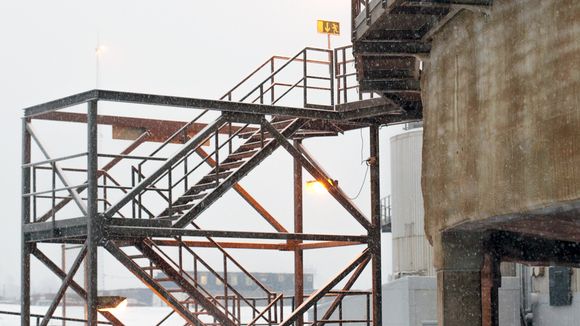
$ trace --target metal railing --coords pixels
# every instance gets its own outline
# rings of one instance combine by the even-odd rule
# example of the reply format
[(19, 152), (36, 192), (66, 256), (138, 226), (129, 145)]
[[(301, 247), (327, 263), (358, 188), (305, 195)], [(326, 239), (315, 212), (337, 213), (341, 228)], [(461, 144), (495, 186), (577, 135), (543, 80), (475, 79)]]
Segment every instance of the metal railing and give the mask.
[[(54, 316), (50, 318), (53, 320), (59, 320), (64, 322), (66, 321), (82, 323), (87, 323), (86, 319), (63, 317)], [(44, 315), (36, 314), (30, 314), (30, 317), (35, 319), (35, 322), (37, 326), (38, 326), (42, 323), (41, 322), (44, 317)], [(4, 311), (0, 311), (0, 315), (21, 316), (21, 312)], [(99, 321), (96, 323), (100, 324), (105, 325), (113, 325), (113, 323), (105, 321)]]
[[(178, 254), (176, 259), (170, 256), (158, 245), (151, 241), (144, 242), (175, 269), (179, 275), (189, 282), (221, 310), (225, 312), (235, 323), (242, 324), (241, 306), (250, 307), (252, 311), (252, 320), (255, 325), (260, 325), (259, 320), (264, 318), (266, 325), (272, 325), (283, 318), (283, 295), (274, 293), (265, 286), (213, 240), (209, 237), (208, 239), (222, 254), (223, 271), (221, 273), (217, 271), (182, 241), (180, 237), (174, 237), (177, 243)], [(259, 298), (266, 301), (266, 308), (260, 311), (255, 298), (247, 298), (229, 282), (228, 273), (229, 267), (233, 267), (242, 272), (264, 295)], [(214, 277), (216, 281), (223, 285), (223, 293), (216, 295), (204, 289), (204, 282), (199, 280), (202, 270)], [(201, 307), (190, 295), (183, 300), (188, 308), (199, 313)], [(157, 325), (162, 325), (175, 312), (173, 311), (164, 317)], [(191, 262), (192, 270), (187, 271), (184, 265), (184, 261)], [(149, 275), (153, 278), (153, 271), (151, 267)]]
[[(292, 92), (298, 89), (302, 89), (302, 104), (304, 108), (316, 107), (320, 108), (321, 105), (309, 102), (309, 91), (322, 91), (328, 93), (329, 105), (325, 105), (331, 108), (334, 104), (333, 51), (331, 50), (310, 47), (306, 47), (292, 57), (274, 56), (261, 65), (247, 76), (239, 83), (227, 92), (221, 99), (232, 101), (266, 104), (274, 105), (278, 103)], [(243, 87), (252, 81), (252, 77), (256, 77), (264, 74), (268, 75), (260, 81), (237, 99), (234, 94), (242, 91)], [(285, 78), (281, 75), (291, 69), (301, 71), (297, 78), (294, 76)], [(316, 74), (313, 70), (313, 66), (319, 66), (326, 67), (324, 74)], [(324, 81), (329, 86), (321, 86), (313, 84), (315, 80)], [(276, 69), (276, 62), (283, 61), (282, 65)], [(277, 95), (280, 88), (282, 88), (281, 95)], [(315, 58), (321, 54), (324, 58)]]
[(388, 196), (381, 198), (380, 202), (381, 222), (381, 227), (383, 232), (389, 232), (391, 231), (392, 223), (392, 212), (391, 199), (391, 195), (388, 195)]
[(355, 59), (353, 55), (353, 45), (339, 47), (334, 49), (335, 67), (334, 66), (336, 83), (335, 90), (337, 104), (342, 104), (354, 101), (359, 101), (370, 98), (374, 98), (375, 94), (373, 92), (366, 94), (360, 91), (357, 76), (357, 72), (355, 66)]

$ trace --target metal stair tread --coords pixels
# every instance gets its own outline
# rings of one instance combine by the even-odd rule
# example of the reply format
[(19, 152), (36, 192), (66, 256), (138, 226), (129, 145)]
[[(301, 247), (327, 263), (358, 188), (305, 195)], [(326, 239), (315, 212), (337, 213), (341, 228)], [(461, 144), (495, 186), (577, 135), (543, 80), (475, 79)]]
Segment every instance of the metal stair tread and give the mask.
[(229, 162), (236, 161), (251, 157), (256, 154), (260, 150), (256, 150), (242, 151), (239, 150), (229, 155), (228, 156), (224, 162)]
[(241, 145), (240, 145), (238, 149), (243, 151), (243, 150), (259, 148), (266, 144), (269, 140), (264, 139), (263, 143), (262, 141), (247, 142)]

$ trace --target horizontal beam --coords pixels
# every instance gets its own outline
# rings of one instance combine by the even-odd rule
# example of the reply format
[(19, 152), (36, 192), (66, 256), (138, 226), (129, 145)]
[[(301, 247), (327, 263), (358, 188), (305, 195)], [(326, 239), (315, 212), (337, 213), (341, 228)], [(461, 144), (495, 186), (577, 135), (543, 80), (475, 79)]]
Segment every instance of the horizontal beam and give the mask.
[(85, 216), (78, 218), (74, 218), (62, 220), (57, 220), (53, 222), (45, 222), (25, 224), (23, 227), (23, 235), (26, 242), (35, 242), (82, 237), (86, 237), (86, 227), (87, 225)]
[[(216, 242), (220, 247), (227, 249), (249, 249), (272, 250), (291, 250), (289, 244), (285, 243), (266, 243), (244, 242)], [(174, 240), (168, 239), (153, 239), (152, 242), (159, 246), (178, 246), (182, 243), (189, 247), (208, 248), (216, 248), (216, 244), (212, 242), (208, 241), (202, 241), (184, 240), (181, 242)]]
[[(331, 110), (314, 109), (260, 104), (255, 104), (193, 98), (149, 94), (103, 90), (93, 90), (86, 92), (74, 95), (24, 109), (26, 118), (35, 118), (41, 115), (72, 106), (81, 104), (91, 100), (98, 100), (112, 102), (118, 102), (135, 104), (154, 105), (195, 109), (204, 109), (223, 112), (243, 113), (264, 115), (283, 116), (290, 116), (298, 118), (315, 119), (335, 121), (343, 121), (353, 117), (345, 117), (343, 113)], [(392, 110), (398, 109), (393, 105)]]
[(232, 231), (210, 230), (181, 229), (179, 228), (156, 228), (134, 227), (108, 226), (106, 229), (106, 233), (110, 239), (122, 239), (134, 237), (173, 237), (177, 236), (190, 237), (234, 238), (262, 239), (281, 240), (325, 241), (339, 241), (368, 243), (368, 236), (364, 235), (344, 235), (322, 234), (290, 233), (255, 232), (245, 231)]
[(352, 246), (361, 245), (365, 243), (355, 242), (331, 241), (323, 241), (325, 242), (304, 243), (297, 245), (298, 248), (302, 250), (316, 249), (331, 248), (341, 247), (348, 246)]
[[(184, 127), (189, 122), (181, 121), (164, 120), (156, 119), (149, 119), (118, 116), (98, 115), (97, 120), (97, 124), (102, 125), (109, 125), (121, 131), (125, 128), (131, 130), (141, 129), (142, 132), (147, 131), (151, 134), (146, 141), (160, 142), (164, 142), (177, 131)], [(87, 123), (87, 115), (82, 113), (62, 112), (55, 111), (39, 115), (33, 119), (63, 122)], [(187, 130), (187, 137), (177, 137), (172, 143), (183, 143), (207, 126), (207, 123), (193, 123)], [(229, 134), (230, 130), (229, 126), (218, 129), (220, 134)], [(242, 127), (233, 125), (231, 128), (231, 134), (236, 132)], [(246, 127), (245, 130), (249, 132), (258, 130), (256, 128)]]
[(30, 107), (24, 109), (25, 113), (25, 117), (34, 117), (38, 115), (57, 110), (86, 103), (86, 102), (98, 99), (98, 90), (92, 90), (66, 97), (48, 102)]

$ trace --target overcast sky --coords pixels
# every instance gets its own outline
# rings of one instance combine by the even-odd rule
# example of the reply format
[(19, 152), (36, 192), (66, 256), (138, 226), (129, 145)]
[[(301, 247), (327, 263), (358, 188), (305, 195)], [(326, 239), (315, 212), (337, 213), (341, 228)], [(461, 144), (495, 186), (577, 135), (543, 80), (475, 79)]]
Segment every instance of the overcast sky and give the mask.
[[(0, 121), (2, 156), (0, 174), (2, 182), (2, 226), (0, 230), (0, 245), (4, 248), (0, 271), (1, 284), (17, 283), (19, 278), (20, 190), (20, 120), (22, 108), (94, 88), (96, 83), (95, 48), (98, 39), (107, 48), (101, 59), (99, 87), (105, 89), (216, 99), (258, 65), (274, 54), (293, 55), (305, 46), (326, 47), (326, 36), (316, 33), (316, 19), (324, 19), (342, 22), (342, 36), (333, 38), (333, 47), (350, 44), (350, 0), (254, 0), (190, 1), (18, 1), (0, 0), (0, 106), (3, 115)], [(340, 183), (347, 193), (356, 194), (366, 169), (360, 163), (361, 138), (359, 131), (354, 131), (338, 137), (317, 141), (309, 140), (304, 143)], [(291, 160), (287, 153), (276, 153), (242, 182), (254, 195), (291, 227)], [(341, 221), (348, 216), (330, 197), (305, 195), (307, 227), (319, 231), (350, 233), (350, 224)], [(351, 248), (308, 254), (305, 259), (306, 269), (315, 273), (315, 284), (320, 285), (362, 249)], [(216, 228), (226, 222), (216, 222), (217, 215), (237, 221), (239, 228), (253, 228), (254, 224), (241, 222), (253, 212), (233, 194), (228, 194), (199, 221), (205, 226)], [(253, 254), (233, 252), (252, 270), (279, 272), (292, 270), (290, 254), (275, 253), (285, 258), (257, 258)], [(381, 129), (381, 183), (383, 196), (389, 193), (388, 140), (400, 127), (390, 127)], [(128, 286), (131, 277), (111, 262), (104, 277), (107, 287)], [(390, 271), (390, 245), (388, 236), (383, 238), (384, 276)], [(369, 209), (368, 183), (356, 203), (368, 213)], [(35, 265), (36, 279), (45, 280), (44, 270)], [(368, 137), (365, 129), (363, 155), (368, 158)], [(43, 137), (56, 139), (50, 128), (43, 128)], [(104, 144), (112, 143), (106, 129), (101, 129)], [(236, 216), (232, 215), (232, 207), (236, 207)], [(52, 150), (59, 152), (58, 146)]]

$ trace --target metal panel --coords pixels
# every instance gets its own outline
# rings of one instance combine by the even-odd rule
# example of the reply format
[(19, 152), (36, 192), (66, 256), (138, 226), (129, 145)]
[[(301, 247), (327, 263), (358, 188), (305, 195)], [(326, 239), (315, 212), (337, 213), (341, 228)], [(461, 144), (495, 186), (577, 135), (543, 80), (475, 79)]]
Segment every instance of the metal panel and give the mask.
[(567, 306), (572, 304), (571, 279), (572, 269), (568, 267), (550, 267), (549, 272), (549, 297), (551, 306)]

